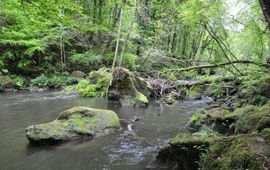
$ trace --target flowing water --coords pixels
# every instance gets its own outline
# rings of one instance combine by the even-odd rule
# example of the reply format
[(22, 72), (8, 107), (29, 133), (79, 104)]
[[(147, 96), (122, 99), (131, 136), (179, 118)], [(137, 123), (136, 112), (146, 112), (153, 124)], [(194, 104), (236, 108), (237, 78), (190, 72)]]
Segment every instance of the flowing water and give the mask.
[[(185, 125), (193, 112), (198, 108), (205, 106), (205, 100), (191, 101), (181, 101), (172, 106), (168, 107), (154, 102), (151, 103), (148, 108), (136, 108), (125, 106), (120, 107), (108, 102), (102, 98), (83, 98), (76, 95), (63, 95), (53, 92), (36, 92), (34, 93), (10, 93), (0, 94), (0, 169), (7, 170), (78, 170), (108, 170), (106, 169), (115, 170), (139, 170), (146, 169), (147, 164), (153, 159), (160, 146), (166, 144), (168, 140), (179, 132), (184, 130)], [(58, 113), (74, 106), (85, 106), (97, 108), (114, 110), (122, 120), (122, 129), (108, 135), (89, 140), (68, 142), (55, 146), (36, 146), (30, 145), (25, 137), (24, 131), (26, 127), (34, 124), (47, 122), (56, 118)], [(139, 118), (132, 127), (133, 131), (129, 133), (128, 123), (135, 118)]]

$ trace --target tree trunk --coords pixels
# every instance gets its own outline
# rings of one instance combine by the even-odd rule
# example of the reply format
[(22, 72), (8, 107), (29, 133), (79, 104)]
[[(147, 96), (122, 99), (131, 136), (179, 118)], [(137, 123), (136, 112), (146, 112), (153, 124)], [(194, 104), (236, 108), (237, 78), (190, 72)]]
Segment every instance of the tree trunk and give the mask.
[(266, 68), (270, 68), (270, 64), (261, 64), (251, 61), (243, 60), (239, 60), (237, 61), (233, 61), (221, 63), (214, 64), (202, 65), (185, 68), (179, 69), (171, 69), (171, 71), (175, 71), (180, 72), (194, 70), (200, 69), (213, 68), (226, 66), (236, 64), (253, 64)]
[(104, 55), (109, 47), (110, 47), (110, 45), (114, 37), (114, 31), (117, 24), (118, 19), (120, 18), (120, 14), (122, 13), (118, 12), (118, 4), (116, 3), (114, 12), (113, 13), (113, 21), (109, 37), (107, 41), (105, 41), (103, 46), (101, 50), (101, 57), (104, 57)]
[(118, 52), (119, 44), (121, 33), (122, 23), (124, 10), (125, 0), (122, 0), (122, 5), (120, 14), (119, 25), (118, 31), (117, 40), (115, 51), (114, 60), (113, 59), (112, 69), (114, 69), (116, 62)]
[(125, 48), (126, 46), (131, 33), (132, 28), (136, 18), (135, 12), (135, 10), (132, 18), (132, 21), (128, 30), (128, 32), (125, 39), (124, 44), (122, 48), (120, 59), (119, 63), (119, 67), (120, 67), (122, 63), (123, 57), (125, 50)]
[(268, 0), (259, 0), (263, 13), (268, 24), (268, 28), (270, 29), (270, 1)]

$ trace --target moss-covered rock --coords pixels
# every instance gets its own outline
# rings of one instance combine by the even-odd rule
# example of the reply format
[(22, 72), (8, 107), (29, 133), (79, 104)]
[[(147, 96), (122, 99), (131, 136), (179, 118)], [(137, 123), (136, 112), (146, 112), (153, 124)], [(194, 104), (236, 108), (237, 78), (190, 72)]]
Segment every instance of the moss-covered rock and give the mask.
[[(260, 134), (266, 139), (269, 145), (270, 145), (270, 128), (266, 128), (262, 130)], [(269, 151), (270, 153), (270, 150)]]
[(111, 74), (109, 71), (111, 70), (104, 68), (102, 68), (97, 71), (92, 71), (89, 75), (89, 79), (91, 80), (81, 80), (77, 86), (76, 88), (80, 95), (87, 97), (104, 96), (106, 95), (106, 92), (111, 80)]
[(106, 79), (111, 80), (111, 76), (112, 77), (110, 69), (103, 67), (96, 71), (93, 71), (89, 73), (90, 81), (91, 84), (96, 84), (102, 79)]
[(208, 153), (203, 154), (200, 161), (200, 168), (203, 169), (209, 169), (230, 170), (234, 169), (245, 170), (247, 169), (252, 170), (263, 170), (264, 168), (264, 162), (261, 161), (257, 159), (258, 156), (253, 152), (249, 146), (248, 137), (242, 136), (235, 136), (233, 137), (227, 137), (216, 141), (212, 143), (211, 144), (207, 152)]
[(184, 135), (177, 135), (176, 137), (172, 139), (168, 145), (160, 149), (155, 161), (152, 164), (152, 168), (157, 169), (161, 167), (169, 169), (194, 170), (199, 168), (198, 163), (200, 159), (200, 155), (205, 152), (209, 145), (212, 139), (195, 137), (192, 137)]
[(260, 95), (264, 96), (270, 99), (270, 77), (267, 78), (261, 81), (260, 85), (259, 90)]
[(118, 67), (113, 70), (112, 75), (112, 81), (111, 85), (108, 90), (108, 95), (109, 99), (118, 100), (123, 104), (134, 105), (139, 104), (145, 107), (148, 103), (148, 99), (152, 93), (153, 89), (150, 84), (141, 78), (137, 76), (136, 76), (128, 70), (127, 69)]
[(202, 86), (194, 86), (189, 89), (187, 94), (187, 98), (197, 100), (201, 99), (202, 95), (204, 91), (204, 90)]
[(270, 126), (270, 102), (267, 103), (267, 104), (261, 107), (247, 107), (240, 109), (239, 109), (232, 113), (233, 114), (239, 115), (237, 120), (235, 123), (235, 133), (250, 133), (256, 131), (260, 131), (264, 129), (265, 128), (269, 128)]
[(86, 74), (84, 72), (80, 71), (74, 71), (69, 75), (72, 77), (78, 78), (82, 79), (85, 78)]
[(197, 131), (201, 130), (204, 125), (222, 134), (233, 134), (250, 133), (263, 130), (265, 128), (270, 127), (270, 101), (262, 107), (259, 106), (247, 105), (241, 108), (236, 109), (235, 111), (231, 112), (221, 107), (208, 110), (200, 111), (194, 114), (188, 123), (188, 127), (193, 131)]
[(1, 82), (1, 83), (2, 88), (15, 88), (16, 86), (16, 82), (15, 81), (10, 78), (12, 77), (6, 76), (0, 76)]
[(173, 92), (167, 95), (163, 98), (163, 102), (169, 105), (171, 105), (175, 103), (176, 102), (177, 94)]
[(260, 156), (250, 147), (249, 137), (247, 136), (215, 137), (210, 137), (206, 138), (187, 136), (179, 135), (171, 140), (168, 146), (162, 148), (157, 155), (155, 163), (155, 167), (158, 168), (158, 165), (162, 166), (166, 165), (167, 168), (172, 168), (184, 170), (188, 170), (203, 169), (208, 170), (212, 169), (223, 170), (240, 169), (244, 170), (248, 169), (253, 170), (259, 170), (264, 168), (265, 160), (256, 159)]
[(196, 132), (202, 130), (204, 130), (209, 131), (209, 130), (213, 131), (217, 131), (218, 133), (225, 134), (229, 134), (233, 133), (234, 129), (232, 129), (231, 124), (238, 118), (231, 115), (228, 116), (229, 113), (231, 113), (227, 110), (221, 107), (217, 107), (219, 108), (213, 108), (209, 110), (200, 110), (193, 114), (187, 125), (187, 126), (191, 131)]
[(83, 107), (74, 107), (59, 114), (58, 118), (52, 122), (41, 124), (31, 126), (26, 129), (26, 136), (30, 142), (53, 142), (70, 140), (83, 137), (92, 137), (98, 134), (103, 133), (107, 130), (119, 128), (120, 126), (120, 121), (116, 113), (112, 111), (108, 110), (95, 109), (91, 108)]

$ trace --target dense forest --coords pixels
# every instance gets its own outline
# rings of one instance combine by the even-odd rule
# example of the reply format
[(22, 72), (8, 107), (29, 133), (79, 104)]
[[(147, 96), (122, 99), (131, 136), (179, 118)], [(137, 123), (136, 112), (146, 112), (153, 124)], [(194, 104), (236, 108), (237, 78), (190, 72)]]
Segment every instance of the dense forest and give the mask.
[[(164, 166), (168, 169), (265, 169), (270, 168), (270, 53), (270, 1), (263, 0), (128, 0), (0, 0), (0, 91), (4, 95), (29, 91), (36, 93), (46, 90), (55, 90), (62, 94), (77, 94), (89, 100), (94, 97), (116, 101), (119, 106), (137, 109), (147, 108), (154, 101), (167, 107), (175, 107), (180, 103), (187, 100), (191, 101), (211, 99), (205, 103), (205, 107), (194, 112), (185, 126), (188, 132), (178, 134), (164, 147), (160, 149), (154, 161), (147, 166), (151, 169), (157, 169)], [(48, 124), (31, 126), (26, 129), (26, 135), (31, 144), (50, 141), (64, 141), (101, 132), (108, 128), (123, 126), (117, 115), (109, 111), (100, 116), (101, 111), (83, 107), (76, 107), (61, 113), (56, 120)], [(136, 117), (129, 121), (134, 125), (140, 118)], [(131, 125), (127, 124), (128, 131), (132, 131)], [(71, 126), (63, 125), (65, 119)], [(136, 139), (140, 140), (137, 135), (132, 135)], [(84, 122), (89, 124), (85, 129)], [(73, 116), (79, 113), (81, 117)], [(92, 120), (93, 114), (96, 120)]]

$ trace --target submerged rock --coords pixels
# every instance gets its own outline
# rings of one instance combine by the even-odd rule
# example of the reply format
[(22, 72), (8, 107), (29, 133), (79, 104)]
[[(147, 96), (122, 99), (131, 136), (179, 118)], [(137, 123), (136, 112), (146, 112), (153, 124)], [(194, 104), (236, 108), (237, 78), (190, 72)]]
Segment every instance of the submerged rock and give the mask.
[(104, 110), (84, 107), (74, 107), (59, 114), (58, 118), (52, 122), (41, 124), (31, 126), (26, 129), (26, 136), (30, 142), (53, 142), (70, 140), (85, 137), (92, 137), (99, 133), (103, 133), (107, 130), (115, 129), (120, 127), (120, 121), (116, 113), (112, 111), (108, 110)]
[(134, 105), (139, 104), (142, 106), (146, 106), (148, 103), (148, 96), (149, 98), (153, 91), (153, 89), (150, 84), (141, 78), (137, 76), (136, 76), (128, 70), (123, 68), (118, 67), (113, 70), (112, 77), (112, 81), (111, 85), (108, 90), (108, 95), (109, 99), (118, 100), (123, 104)]

